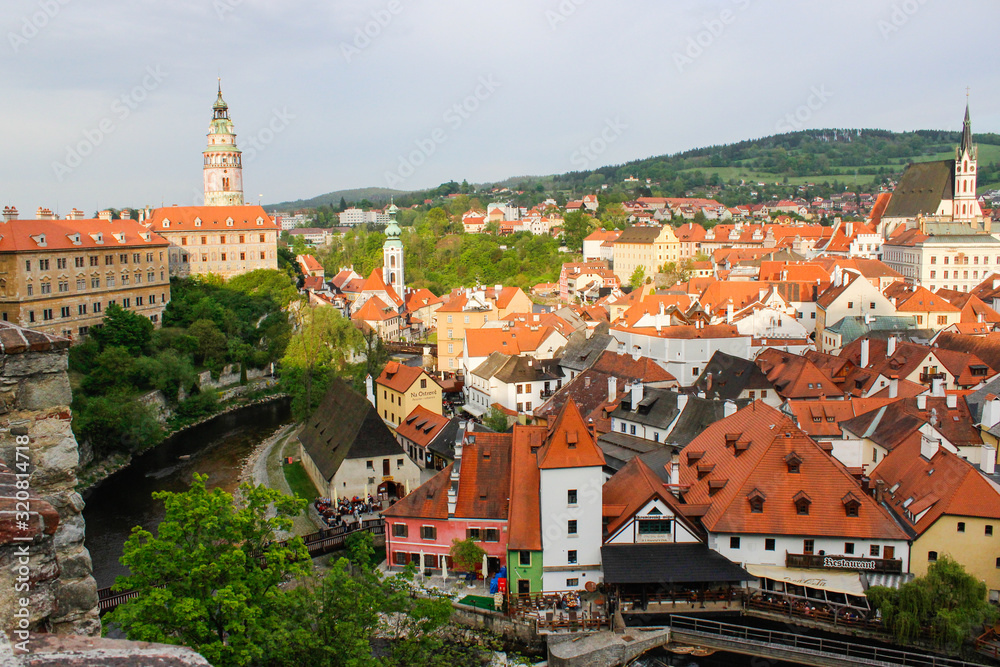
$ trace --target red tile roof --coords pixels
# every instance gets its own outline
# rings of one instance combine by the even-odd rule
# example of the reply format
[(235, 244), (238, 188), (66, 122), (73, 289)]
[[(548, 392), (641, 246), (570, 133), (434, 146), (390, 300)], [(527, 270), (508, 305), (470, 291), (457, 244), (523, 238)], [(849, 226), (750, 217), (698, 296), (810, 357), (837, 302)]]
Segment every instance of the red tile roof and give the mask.
[(399, 393), (407, 392), (413, 384), (422, 376), (433, 382), (437, 382), (433, 378), (426, 374), (421, 368), (404, 365), (394, 361), (390, 361), (386, 365), (383, 371), (376, 381), (377, 384), (387, 387)]
[(425, 447), (433, 441), (450, 421), (447, 417), (432, 412), (423, 406), (418, 404), (404, 419), (396, 429), (397, 435), (405, 438), (418, 445)]
[[(149, 219), (150, 228), (158, 232), (189, 232), (194, 233), (211, 231), (213, 232), (265, 230), (277, 230), (277, 224), (260, 205), (247, 205), (243, 206), (174, 206), (155, 209)], [(196, 219), (201, 221), (200, 226), (196, 226)], [(231, 217), (233, 225), (227, 224)], [(257, 224), (259, 218), (262, 224)]]
[(569, 400), (556, 418), (554, 424), (549, 427), (546, 442), (538, 452), (539, 469), (570, 468), (600, 466), (605, 465), (605, 457), (588, 428), (575, 402)]
[(532, 451), (541, 447), (546, 433), (546, 428), (538, 426), (525, 426), (517, 424), (513, 428), (512, 441), (511, 468), (509, 498), (508, 550), (521, 550), (540, 551), (542, 547), (540, 509), (540, 475), (537, 453)]
[[(712, 424), (682, 451), (680, 470), (681, 484), (690, 487), (684, 496), (686, 503), (711, 505), (701, 522), (710, 531), (718, 533), (852, 537), (863, 539), (904, 540), (907, 536), (886, 511), (865, 494), (847, 469), (810, 438), (787, 416), (758, 401), (731, 416)], [(843, 499), (851, 493), (862, 503), (857, 517), (847, 517)], [(765, 498), (763, 512), (752, 512), (748, 498), (755, 491)], [(806, 493), (811, 501), (807, 515), (798, 515), (795, 500)], [(787, 458), (794, 453), (801, 462), (797, 473), (789, 472)], [(708, 474), (697, 470), (707, 465), (714, 466)], [(691, 455), (695, 452), (704, 452), (697, 460)]]
[(134, 220), (110, 220), (96, 219), (74, 220), (16, 220), (0, 221), (0, 252), (34, 252), (47, 253), (68, 250), (165, 247), (170, 243), (163, 237)]
[(684, 524), (692, 534), (698, 535), (702, 532), (683, 515), (681, 505), (672, 492), (668, 491), (662, 479), (639, 457), (634, 457), (608, 480), (602, 489), (603, 516), (609, 519), (606, 528), (606, 535), (612, 535), (654, 497), (661, 500), (673, 511), (677, 520)]

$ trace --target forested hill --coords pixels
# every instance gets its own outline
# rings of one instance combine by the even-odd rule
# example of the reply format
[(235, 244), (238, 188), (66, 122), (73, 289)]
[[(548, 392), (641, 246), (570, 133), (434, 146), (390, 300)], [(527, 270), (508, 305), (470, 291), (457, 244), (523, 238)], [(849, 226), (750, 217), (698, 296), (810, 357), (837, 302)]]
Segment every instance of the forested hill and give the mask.
[[(474, 185), (452, 181), (432, 189), (406, 192), (377, 188), (337, 191), (305, 200), (269, 205), (268, 210), (284, 210), (327, 206), (336, 208), (341, 201), (381, 205), (393, 194), (398, 205), (405, 206), (455, 193), (471, 193), (503, 185), (521, 191), (532, 190), (535, 195), (561, 194), (568, 195), (592, 192), (598, 186), (635, 183), (636, 189), (643, 190), (649, 178), (654, 190), (668, 196), (683, 196), (684, 192), (698, 186), (780, 181), (793, 185), (809, 182), (830, 182), (853, 183), (860, 187), (899, 175), (907, 163), (952, 158), (961, 137), (958, 131), (926, 130), (899, 132), (875, 129), (822, 129), (798, 131), (730, 144), (693, 149), (670, 155), (662, 155), (594, 169), (547, 176), (517, 176), (494, 182)], [(973, 135), (979, 147), (979, 191), (1000, 186), (1000, 134), (982, 133)]]

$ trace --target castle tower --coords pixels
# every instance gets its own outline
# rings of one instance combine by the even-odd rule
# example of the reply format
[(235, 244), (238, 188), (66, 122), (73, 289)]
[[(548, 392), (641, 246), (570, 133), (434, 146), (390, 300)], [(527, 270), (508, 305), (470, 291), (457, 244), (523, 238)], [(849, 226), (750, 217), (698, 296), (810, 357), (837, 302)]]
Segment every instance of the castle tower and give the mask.
[(963, 125), (963, 132), (960, 146), (956, 150), (954, 188), (953, 219), (956, 221), (971, 222), (982, 218), (982, 212), (976, 197), (977, 173), (977, 146), (973, 144), (972, 137), (969, 107), (967, 103)]
[(229, 114), (227, 105), (222, 96), (220, 79), (217, 99), (213, 106), (213, 116), (207, 136), (207, 146), (204, 152), (204, 186), (206, 206), (244, 206), (242, 176), (241, 152), (236, 145), (236, 137)]
[(386, 240), (383, 247), (383, 280), (385, 284), (392, 287), (401, 299), (405, 299), (404, 278), (404, 258), (403, 247), (400, 237), (401, 231), (395, 220), (398, 208), (392, 203), (387, 210), (391, 218), (386, 230)]

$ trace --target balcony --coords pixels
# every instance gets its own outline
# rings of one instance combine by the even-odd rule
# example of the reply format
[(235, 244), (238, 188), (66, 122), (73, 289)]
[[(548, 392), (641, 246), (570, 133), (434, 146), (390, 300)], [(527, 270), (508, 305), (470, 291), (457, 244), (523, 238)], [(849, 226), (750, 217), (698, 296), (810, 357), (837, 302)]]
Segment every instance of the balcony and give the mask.
[(933, 373), (921, 373), (919, 377), (920, 383), (926, 384), (931, 382), (936, 379), (946, 380), (945, 373), (941, 372), (937, 372)]
[(890, 559), (874, 558), (846, 555), (793, 554), (786, 552), (786, 567), (817, 569), (840, 569), (853, 571), (898, 574), (902, 573), (902, 559)]
[(556, 391), (555, 389), (544, 389), (539, 392), (539, 397), (542, 399), (546, 399), (554, 395)]

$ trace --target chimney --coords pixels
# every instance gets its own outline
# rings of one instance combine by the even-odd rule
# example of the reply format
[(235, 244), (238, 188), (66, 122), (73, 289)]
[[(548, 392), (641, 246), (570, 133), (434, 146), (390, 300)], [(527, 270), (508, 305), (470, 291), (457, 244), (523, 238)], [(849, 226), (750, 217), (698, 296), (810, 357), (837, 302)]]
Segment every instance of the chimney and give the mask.
[(944, 380), (940, 378), (934, 378), (932, 381), (932, 388), (931, 395), (935, 397), (942, 397), (945, 395), (944, 386)]
[(886, 354), (887, 358), (892, 356), (895, 352), (897, 340), (895, 335), (890, 335), (887, 340), (887, 350)]
[(6, 206), (3, 210), (3, 219), (6, 221), (17, 219), (18, 215), (17, 209), (13, 206)]
[(984, 402), (982, 410), (982, 416), (980, 421), (980, 425), (986, 428), (990, 428), (1000, 422), (1000, 397), (990, 394)]
[(366, 388), (366, 396), (368, 400), (372, 406), (377, 408), (375, 395), (373, 387), (373, 380), (370, 374), (366, 378), (365, 382)]
[(676, 404), (678, 413), (682, 413), (687, 403), (689, 398), (687, 394), (682, 393), (677, 395), (677, 400)]
[(99, 219), (108, 221), (112, 220), (112, 212), (109, 210), (101, 210), (98, 215)]
[(898, 377), (894, 375), (890, 377), (889, 390), (889, 398), (898, 398)]
[(50, 209), (46, 208), (39, 207), (36, 211), (36, 219), (43, 220), (51, 220), (56, 218)]
[(916, 397), (917, 407), (920, 411), (926, 410), (926, 400), (927, 396), (925, 394), (921, 394)]
[(74, 207), (65, 217), (65, 219), (70, 220), (80, 220), (84, 219), (84, 212)]
[(671, 455), (671, 459), (669, 465), (669, 477), (671, 486), (677, 487), (680, 483), (679, 476), (679, 455), (677, 451), (674, 451)]
[(617, 394), (617, 377), (611, 375), (608, 379), (608, 399), (607, 399), (609, 403), (613, 402), (616, 398)]
[(644, 384), (640, 381), (636, 381), (631, 388), (631, 403), (633, 411), (637, 410), (638, 404), (643, 400), (644, 392)]
[(946, 405), (948, 409), (957, 409), (957, 404), (958, 398), (957, 394), (948, 394), (946, 397)]
[(884, 498), (885, 484), (883, 480), (875, 480), (874, 494), (874, 498), (876, 502), (881, 504)]
[(981, 457), (980, 468), (986, 475), (992, 475), (995, 473), (996, 453), (996, 449), (989, 445), (983, 444), (981, 448)]
[(734, 311), (734, 307), (731, 302), (727, 304), (726, 315), (726, 324), (732, 324), (733, 320)]
[(122, 210), (120, 213), (120, 217), (122, 220), (126, 220), (131, 219), (131, 212), (126, 209), (127, 210)]
[(861, 353), (860, 366), (863, 368), (867, 368), (869, 366), (870, 356), (870, 341), (867, 337), (862, 339), (861, 348)]
[(921, 429), (921, 434), (920, 453), (923, 458), (930, 460), (938, 450), (938, 442), (936, 439), (932, 439), (925, 431), (925, 429), (930, 430), (930, 426), (924, 425)]
[(452, 470), (450, 474), (450, 484), (447, 493), (448, 513), (450, 517), (454, 517), (457, 505), (457, 495), (460, 476), (461, 462), (467, 427), (470, 424), (464, 420), (460, 420), (458, 424), (458, 430), (455, 437), (454, 450), (454, 461)]
[(724, 403), (724, 417), (728, 418), (733, 415), (737, 412), (737, 406), (734, 400), (726, 400)]

